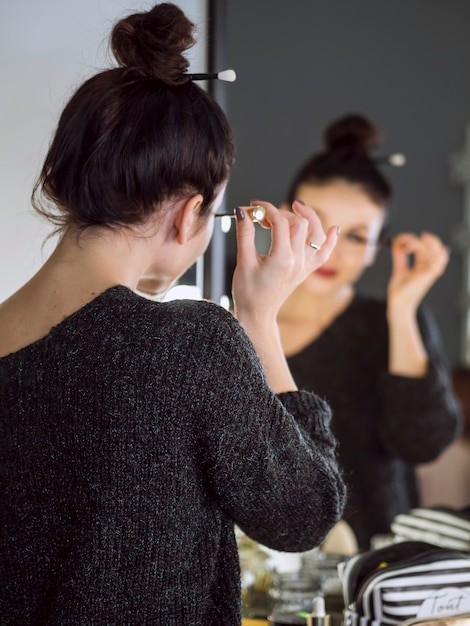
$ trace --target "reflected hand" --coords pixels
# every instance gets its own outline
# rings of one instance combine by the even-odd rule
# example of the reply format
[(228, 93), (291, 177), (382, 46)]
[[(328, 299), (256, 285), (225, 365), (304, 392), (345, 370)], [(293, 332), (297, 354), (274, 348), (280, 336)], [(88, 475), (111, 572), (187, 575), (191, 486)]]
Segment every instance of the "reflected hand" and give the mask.
[[(393, 268), (388, 287), (388, 308), (403, 313), (415, 313), (418, 306), (431, 287), (444, 272), (449, 259), (449, 254), (448, 250), (437, 236), (428, 232), (424, 232), (419, 236), (409, 233), (403, 233), (393, 239), (391, 249)], [(409, 263), (410, 253), (415, 257), (411, 267)]]

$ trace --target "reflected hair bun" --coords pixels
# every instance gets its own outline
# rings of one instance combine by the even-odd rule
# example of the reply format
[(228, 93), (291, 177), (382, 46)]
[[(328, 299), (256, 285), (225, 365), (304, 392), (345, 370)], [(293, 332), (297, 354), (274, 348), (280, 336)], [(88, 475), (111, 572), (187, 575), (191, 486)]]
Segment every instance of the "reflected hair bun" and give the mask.
[(122, 67), (138, 69), (151, 78), (158, 79), (170, 86), (181, 85), (189, 80), (184, 75), (190, 63), (183, 53), (196, 43), (193, 34), (195, 27), (179, 7), (170, 3), (162, 3), (155, 6), (149, 11), (130, 15), (117, 22), (111, 34), (110, 43), (111, 49), (118, 63)]
[(376, 149), (381, 145), (381, 137), (377, 128), (368, 119), (361, 115), (357, 114), (349, 114), (331, 123), (326, 129), (324, 135), (324, 144), (327, 152), (332, 152), (339, 153), (345, 156), (370, 157), (371, 152)]

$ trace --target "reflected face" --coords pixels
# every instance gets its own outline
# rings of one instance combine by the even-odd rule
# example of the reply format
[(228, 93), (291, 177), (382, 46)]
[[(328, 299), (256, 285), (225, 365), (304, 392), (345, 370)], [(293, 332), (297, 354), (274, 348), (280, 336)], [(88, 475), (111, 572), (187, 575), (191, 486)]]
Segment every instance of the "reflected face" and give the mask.
[(302, 184), (297, 191), (296, 197), (315, 210), (321, 221), (325, 231), (331, 226), (341, 226), (337, 244), (328, 261), (307, 279), (307, 288), (317, 291), (327, 291), (354, 284), (360, 277), (365, 269), (374, 262), (378, 249), (378, 241), (385, 217), (384, 208), (372, 201), (365, 191), (359, 186), (343, 180), (338, 180), (324, 185)]

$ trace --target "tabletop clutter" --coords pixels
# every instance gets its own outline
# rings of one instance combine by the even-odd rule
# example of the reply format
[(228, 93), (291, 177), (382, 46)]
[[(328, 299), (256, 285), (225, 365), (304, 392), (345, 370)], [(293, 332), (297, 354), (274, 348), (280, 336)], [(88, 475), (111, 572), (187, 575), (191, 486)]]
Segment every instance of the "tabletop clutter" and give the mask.
[(277, 566), (273, 553), (237, 531), (242, 577), (242, 611), (245, 624), (258, 622), (275, 626), (295, 625), (316, 626), (470, 626), (470, 508), (457, 510), (444, 507), (414, 509), (395, 518), (390, 534), (377, 536), (371, 543), (371, 549), (353, 554), (339, 554), (326, 552), (320, 547), (298, 555), (296, 566), (284, 571)]

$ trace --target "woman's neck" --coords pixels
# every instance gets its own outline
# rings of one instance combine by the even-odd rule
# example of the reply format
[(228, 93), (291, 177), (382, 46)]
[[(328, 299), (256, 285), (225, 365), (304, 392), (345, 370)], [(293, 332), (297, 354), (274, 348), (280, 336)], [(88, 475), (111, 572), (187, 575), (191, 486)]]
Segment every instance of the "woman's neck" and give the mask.
[(80, 233), (72, 230), (65, 232), (54, 251), (39, 272), (39, 276), (43, 273), (49, 277), (53, 277), (65, 284), (69, 279), (74, 284), (76, 289), (84, 289), (88, 291), (95, 291), (100, 288), (120, 284), (135, 288), (138, 280), (147, 263), (145, 246), (135, 245), (135, 237), (122, 231), (107, 231), (101, 229), (93, 231)]
[(104, 232), (97, 229), (86, 231), (80, 234), (70, 229), (64, 233), (50, 257), (33, 277), (7, 300), (0, 304), (0, 356), (10, 353), (46, 335), (51, 328), (95, 298), (110, 287), (120, 284), (135, 290), (139, 279), (149, 262), (149, 240), (144, 238), (137, 240), (127, 239), (127, 235), (111, 231)]
[(351, 285), (330, 294), (314, 294), (301, 284), (283, 305), (278, 316), (278, 322), (283, 350), (287, 357), (294, 355), (302, 350), (318, 338), (350, 304), (354, 296), (354, 291)]
[(310, 290), (302, 283), (289, 297), (281, 308), (279, 315), (279, 319), (294, 321), (309, 321), (323, 324), (327, 327), (338, 314), (347, 308), (354, 297), (355, 293), (354, 289), (352, 285), (346, 285), (330, 293), (321, 294), (315, 293)]

